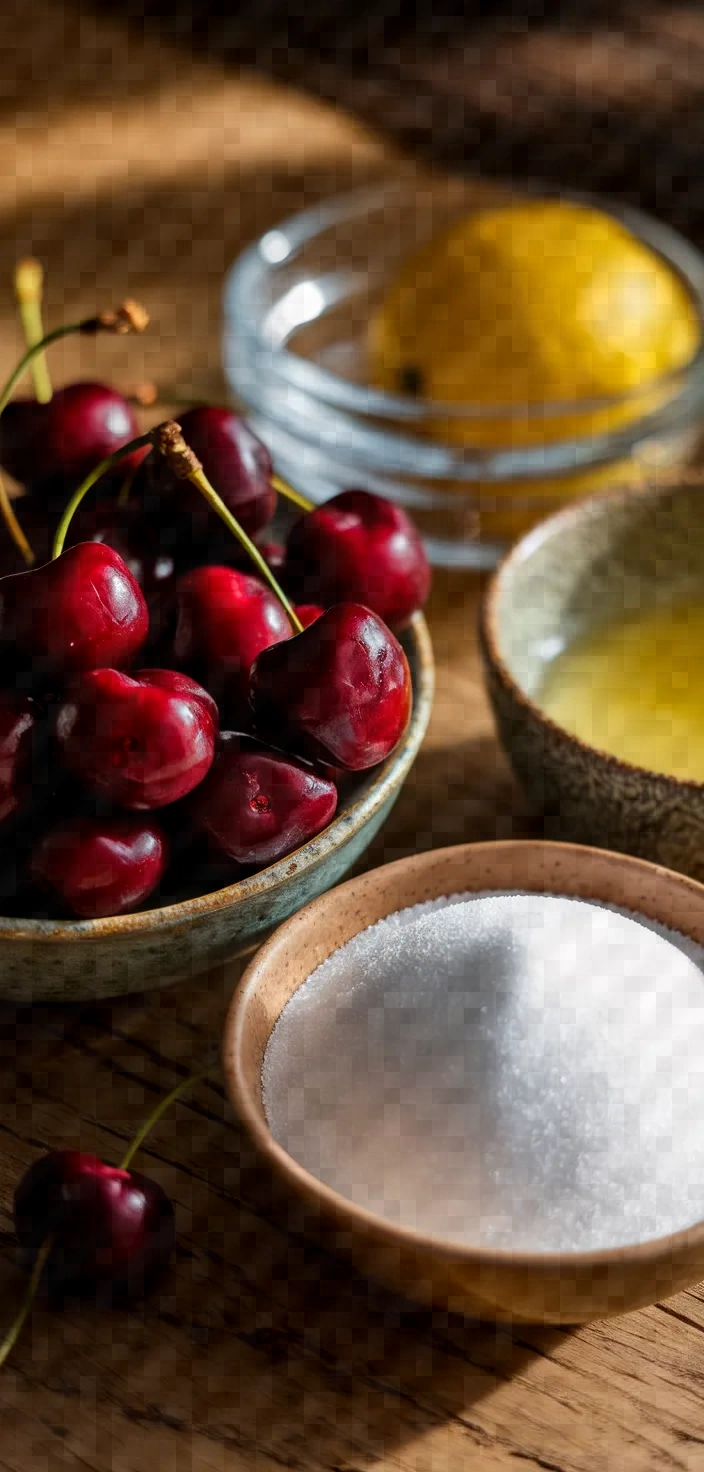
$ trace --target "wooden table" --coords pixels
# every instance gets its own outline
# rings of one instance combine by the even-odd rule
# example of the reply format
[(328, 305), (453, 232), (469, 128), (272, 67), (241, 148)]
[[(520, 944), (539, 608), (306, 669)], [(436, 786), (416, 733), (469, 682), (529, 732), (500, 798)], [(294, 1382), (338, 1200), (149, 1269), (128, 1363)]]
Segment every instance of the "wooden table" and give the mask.
[[(177, 1105), (154, 1133), (142, 1158), (177, 1206), (178, 1250), (174, 1269), (160, 1294), (127, 1312), (37, 1313), (0, 1379), (0, 1472), (237, 1472), (241, 1469), (307, 1472), (457, 1472), (528, 1467), (576, 1472), (704, 1467), (704, 1299), (697, 1289), (647, 1311), (575, 1332), (482, 1329), (394, 1298), (304, 1240), (272, 1209), (266, 1187), (217, 1084), (205, 1083)], [(224, 271), (246, 239), (302, 202), (371, 176), (392, 161), (390, 150), (351, 121), (297, 94), (189, 58), (43, 0), (25, 0), (0, 80), (0, 284), (19, 253), (36, 250), (49, 270), (48, 311), (84, 313), (128, 294), (143, 297), (157, 324), (140, 342), (71, 343), (53, 359), (58, 378), (101, 371), (126, 384), (154, 377), (173, 395), (219, 393), (220, 292)], [(72, 1145), (118, 1160), (139, 1122), (162, 1094), (209, 1056), (237, 975), (230, 972), (111, 1006), (0, 1012), (3, 1069), (0, 1114), (0, 1310), (9, 1323), (24, 1282), (15, 1269), (9, 1207), (14, 1184), (30, 1161), (47, 1148)], [(535, 832), (496, 746), (478, 671), (474, 634), (476, 588), (471, 579), (440, 578), (429, 610), (438, 663), (438, 694), (431, 732), (396, 811), (370, 856), (375, 863), (430, 845)], [(0, 302), (0, 371), (7, 371), (20, 345), (8, 289)]]

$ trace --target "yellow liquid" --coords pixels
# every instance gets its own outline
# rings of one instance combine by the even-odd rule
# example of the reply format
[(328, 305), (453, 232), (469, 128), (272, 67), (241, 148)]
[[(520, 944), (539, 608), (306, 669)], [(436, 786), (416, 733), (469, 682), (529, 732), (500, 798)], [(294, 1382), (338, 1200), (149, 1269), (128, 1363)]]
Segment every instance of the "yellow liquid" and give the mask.
[(704, 781), (704, 602), (679, 604), (644, 611), (629, 619), (608, 624), (567, 648), (550, 665), (537, 699), (551, 719), (587, 743), (631, 763), (683, 779)]

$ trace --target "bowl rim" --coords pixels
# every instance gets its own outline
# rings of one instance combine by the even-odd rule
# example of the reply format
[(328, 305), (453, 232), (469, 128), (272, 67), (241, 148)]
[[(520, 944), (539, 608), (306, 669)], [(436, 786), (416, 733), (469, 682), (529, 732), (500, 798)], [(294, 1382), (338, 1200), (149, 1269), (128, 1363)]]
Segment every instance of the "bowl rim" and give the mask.
[(268, 897), (284, 886), (292, 876), (292, 864), (297, 877), (314, 868), (321, 858), (320, 844), (331, 838), (337, 825), (344, 825), (345, 839), (359, 832), (405, 779), (417, 755), (429, 722), (434, 692), (434, 659), (429, 629), (421, 611), (413, 615), (403, 634), (408, 636), (417, 670), (409, 722), (397, 747), (373, 774), (368, 789), (348, 805), (341, 805), (326, 828), (280, 860), (250, 877), (206, 894), (164, 906), (92, 920), (47, 920), (0, 917), (0, 943), (14, 940), (24, 942), (87, 943), (147, 933), (157, 938), (175, 926), (188, 926), (193, 922), (227, 909), (233, 904), (259, 896)]
[(562, 532), (576, 524), (608, 514), (610, 508), (646, 500), (656, 503), (701, 486), (702, 477), (696, 473), (688, 480), (686, 472), (680, 472), (675, 484), (655, 481), (596, 492), (560, 509), (531, 529), (510, 548), (492, 574), (480, 598), (478, 616), (480, 648), (487, 662), (517, 706), (566, 744), (570, 744), (593, 762), (597, 760), (604, 766), (623, 775), (653, 780), (677, 794), (701, 794), (704, 789), (704, 780), (684, 779), (630, 762), (588, 742), (555, 721), (523, 687), (510, 670), (501, 652), (501, 641), (498, 626), (498, 601), (505, 583), (516, 567), (529, 561), (536, 550), (546, 542), (559, 538)]
[[(276, 930), (249, 963), (232, 998), (224, 1024), (221, 1053), (227, 1093), (256, 1150), (299, 1196), (338, 1220), (345, 1219), (384, 1245), (424, 1251), (447, 1261), (470, 1262), (480, 1267), (549, 1272), (571, 1267), (585, 1272), (623, 1263), (656, 1263), (683, 1250), (704, 1245), (704, 1217), (676, 1232), (637, 1243), (578, 1252), (527, 1251), (463, 1244), (394, 1224), (355, 1203), (322, 1182), (297, 1162), (276, 1140), (253, 1103), (241, 1060), (248, 1005), (259, 985), (259, 973), (280, 942), (280, 938), (305, 916), (313, 916), (334, 895), (349, 893), (360, 880), (357, 876), (314, 900)], [(611, 861), (646, 873), (666, 875), (694, 894), (704, 906), (704, 886), (684, 875), (644, 860), (591, 846), (540, 840), (508, 839), (434, 849), (383, 865), (385, 871), (437, 863), (446, 856), (463, 850), (481, 856), (482, 852), (515, 849), (571, 854), (607, 856)]]
[[(548, 463), (564, 444), (605, 444), (612, 459), (613, 447), (632, 442), (633, 436), (654, 433), (682, 396), (697, 390), (697, 403), (704, 400), (704, 256), (690, 240), (664, 221), (621, 199), (593, 192), (567, 189), (550, 182), (476, 179), (477, 185), (497, 190), (496, 208), (514, 199), (565, 200), (610, 215), (661, 258), (684, 284), (700, 321), (700, 343), (686, 363), (630, 390), (618, 394), (520, 404), (449, 403), (401, 395), (348, 380), (290, 350), (285, 342), (273, 348), (261, 330), (261, 320), (253, 309), (257, 279), (294, 259), (303, 247), (332, 226), (382, 206), (385, 200), (421, 189), (469, 182), (457, 174), (408, 167), (389, 172), (376, 182), (339, 193), (318, 204), (293, 213), (265, 231), (240, 253), (226, 276), (224, 295), (226, 331), (236, 323), (238, 339), (247, 340), (279, 373), (282, 382), (309, 394), (312, 399), (367, 417), (405, 421), (408, 427), (424, 419), (512, 420), (569, 416), (627, 405), (674, 383), (681, 387), (665, 405), (640, 415), (622, 429), (575, 435), (572, 430), (556, 441), (536, 446), (516, 446), (507, 451), (484, 450), (486, 461), (502, 453), (505, 460), (540, 450)], [(275, 238), (280, 239), (284, 255), (266, 254)], [(490, 199), (478, 208), (494, 208)], [(545, 468), (535, 468), (535, 476), (545, 474)], [(464, 452), (471, 456), (472, 448), (469, 443)]]

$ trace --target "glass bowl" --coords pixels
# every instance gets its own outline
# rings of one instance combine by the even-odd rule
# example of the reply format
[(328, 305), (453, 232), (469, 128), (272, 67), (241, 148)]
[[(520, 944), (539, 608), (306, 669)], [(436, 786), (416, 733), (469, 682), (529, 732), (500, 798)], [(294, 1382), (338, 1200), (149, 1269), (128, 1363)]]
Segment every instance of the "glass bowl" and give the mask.
[[(408, 178), (403, 172), (382, 183), (349, 193), (292, 216), (244, 251), (228, 275), (225, 296), (224, 362), (228, 381), (272, 453), (278, 473), (317, 503), (351, 485), (376, 491), (404, 505), (416, 519), (435, 565), (474, 568), (494, 566), (509, 543), (562, 504), (590, 491), (680, 465), (693, 453), (704, 414), (704, 341), (687, 367), (621, 398), (511, 406), (446, 405), (377, 390), (366, 382), (368, 324), (388, 285), (411, 252), (473, 210), (520, 197), (561, 197), (595, 206), (617, 219), (668, 263), (686, 285), (704, 323), (704, 257), (675, 231), (632, 208), (594, 196), (450, 178)], [(529, 426), (541, 420), (537, 445)]]

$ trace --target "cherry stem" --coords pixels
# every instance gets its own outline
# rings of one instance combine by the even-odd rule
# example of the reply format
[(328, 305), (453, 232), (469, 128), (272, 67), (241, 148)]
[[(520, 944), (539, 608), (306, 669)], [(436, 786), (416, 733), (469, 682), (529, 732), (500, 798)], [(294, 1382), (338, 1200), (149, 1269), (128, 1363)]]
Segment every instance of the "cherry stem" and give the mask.
[(153, 430), (136, 438), (99, 463), (88, 475), (75, 491), (65, 509), (56, 532), (51, 557), (55, 560), (63, 551), (66, 537), (73, 516), (87, 493), (100, 478), (124, 458), (136, 450), (152, 444)]
[[(19, 1310), (8, 1332), (0, 1344), (0, 1368), (4, 1364), (18, 1340), (38, 1291), (42, 1275), (54, 1245), (55, 1236), (51, 1233), (44, 1241), (39, 1249)], [(190, 1088), (196, 1085), (212, 1073), (212, 1069), (206, 1069), (183, 1080), (162, 1100), (139, 1129), (118, 1168), (122, 1170), (128, 1170), (135, 1155), (152, 1129), (172, 1104)]]
[(277, 493), (305, 512), (309, 512), (314, 509), (315, 503), (291, 486), (277, 474), (273, 474), (271, 478), (271, 484), (273, 488)]
[(127, 475), (122, 484), (117, 500), (118, 506), (124, 506), (128, 503), (133, 484), (135, 479), (138, 467), (134, 467)]
[(129, 1168), (137, 1152), (152, 1129), (168, 1109), (180, 1096), (206, 1078), (212, 1070), (208, 1069), (190, 1076), (183, 1080), (164, 1098), (160, 1102), (141, 1127), (134, 1138), (120, 1164), (119, 1168), (125, 1170)]
[(0, 394), (0, 414), (4, 411), (15, 388), (25, 372), (47, 347), (72, 334), (94, 335), (104, 331), (121, 335), (127, 332), (144, 330), (149, 320), (145, 312), (138, 303), (126, 302), (116, 311), (104, 312), (90, 318), (57, 327), (44, 335), (41, 339), (29, 346), (11, 374)]
[[(18, 261), (14, 273), (14, 288), (27, 347), (32, 348), (43, 340), (44, 334), (42, 314), (43, 270), (39, 261), (31, 257)], [(43, 350), (31, 361), (30, 368), (35, 396), (38, 402), (44, 404), (50, 402), (53, 392), (45, 354)]]
[(178, 477), (192, 482), (238, 540), (276, 596), (297, 633), (303, 633), (303, 626), (297, 616), (293, 607), (281, 588), (271, 569), (257, 547), (211, 485), (194, 453), (185, 442), (179, 426), (173, 421), (159, 427), (154, 433), (154, 442)]
[(14, 512), (2, 475), (0, 473), (0, 514), (15, 545), (18, 549), (28, 567), (32, 566), (36, 560), (33, 550), (26, 537)]
[(20, 1308), (13, 1323), (0, 1344), (0, 1367), (4, 1364), (15, 1345), (20, 1335), (30, 1311), (38, 1290), (42, 1274), (54, 1244), (54, 1238), (51, 1234), (42, 1244), (36, 1257)]

